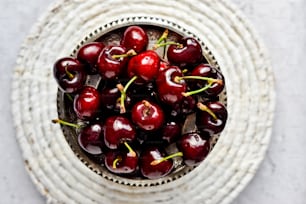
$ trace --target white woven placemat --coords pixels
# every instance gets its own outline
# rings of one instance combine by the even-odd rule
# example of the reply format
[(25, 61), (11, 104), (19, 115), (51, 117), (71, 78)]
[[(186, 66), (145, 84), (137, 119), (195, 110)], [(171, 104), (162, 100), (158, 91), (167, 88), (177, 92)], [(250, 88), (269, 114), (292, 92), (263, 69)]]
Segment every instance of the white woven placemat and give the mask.
[[(26, 167), (33, 181), (49, 203), (112, 203), (116, 204), (143, 203), (188, 203), (223, 204), (230, 203), (247, 184), (254, 175), (264, 156), (270, 140), (275, 105), (274, 80), (270, 63), (263, 46), (252, 28), (237, 9), (225, 0), (183, 0), (179, 1), (169, 0), (58, 0), (39, 20), (22, 46), (14, 72), (12, 94), (12, 110), (18, 141), (21, 147)], [(54, 61), (60, 57), (69, 55), (78, 43), (89, 33), (99, 27), (112, 21), (131, 16), (149, 16), (162, 18), (180, 25), (196, 35), (206, 43), (216, 57), (226, 79), (228, 100), (229, 119), (226, 127), (213, 151), (203, 163), (189, 174), (177, 180), (158, 186), (142, 188), (118, 184), (102, 178), (84, 165), (74, 154), (67, 143), (58, 125), (52, 125), (50, 120), (57, 117), (56, 101), (57, 85), (53, 78), (52, 69)]]

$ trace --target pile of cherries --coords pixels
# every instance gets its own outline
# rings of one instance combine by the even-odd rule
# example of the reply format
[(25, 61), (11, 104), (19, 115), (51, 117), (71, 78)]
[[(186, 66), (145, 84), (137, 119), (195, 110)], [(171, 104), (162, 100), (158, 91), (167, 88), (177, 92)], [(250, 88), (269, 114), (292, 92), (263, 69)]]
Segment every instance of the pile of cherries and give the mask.
[[(62, 118), (53, 120), (54, 123), (71, 126), (76, 129), (79, 145), (84, 152), (93, 158), (100, 158), (101, 164), (111, 172), (121, 176), (154, 179), (163, 177), (174, 171), (174, 158), (180, 158), (186, 166), (197, 166), (202, 162), (211, 150), (210, 141), (211, 136), (219, 133), (224, 129), (227, 118), (227, 111), (225, 106), (220, 102), (219, 97), (224, 88), (224, 78), (220, 71), (207, 63), (203, 56), (202, 49), (198, 41), (191, 37), (181, 37), (177, 42), (168, 40), (169, 32), (167, 28), (153, 46), (149, 46), (149, 40), (147, 32), (141, 26), (128, 26), (124, 31), (119, 44), (107, 45), (97, 41), (84, 44), (78, 51), (76, 57), (65, 57), (56, 61), (53, 68), (55, 78), (58, 84), (60, 91), (64, 93), (71, 102), (77, 121), (66, 121)], [(87, 80), (93, 75), (101, 77), (99, 85), (95, 87), (89, 84)], [(195, 116), (194, 128), (189, 130), (185, 128), (189, 115)], [(168, 150), (170, 146), (174, 146), (175, 152), (170, 154)], [(165, 54), (159, 54), (162, 49)]]

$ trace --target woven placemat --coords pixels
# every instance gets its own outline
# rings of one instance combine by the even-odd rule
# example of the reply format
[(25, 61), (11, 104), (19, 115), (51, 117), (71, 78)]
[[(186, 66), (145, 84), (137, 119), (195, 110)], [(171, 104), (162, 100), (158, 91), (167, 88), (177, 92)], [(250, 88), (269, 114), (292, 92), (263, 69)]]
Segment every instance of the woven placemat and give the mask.
[[(238, 10), (227, 1), (223, 0), (184, 0), (178, 1), (170, 0), (166, 1), (160, 0), (103, 0), (59, 0), (51, 6), (34, 27), (22, 46), (13, 75), (12, 96), (12, 110), (18, 141), (21, 147), (26, 167), (33, 181), (49, 203), (112, 203), (116, 204), (159, 203), (188, 203), (223, 204), (230, 203), (242, 190), (255, 174), (258, 167), (263, 159), (270, 140), (275, 104), (274, 81), (269, 59), (263, 46), (253, 29)], [(141, 187), (122, 185), (103, 178), (92, 171), (77, 158), (67, 143), (59, 126), (51, 124), (50, 120), (57, 117), (56, 97), (57, 93), (57, 86), (52, 73), (52, 67), (55, 60), (61, 57), (70, 55), (75, 46), (89, 33), (107, 23), (121, 19), (140, 16), (147, 16), (165, 19), (180, 25), (200, 38), (210, 49), (218, 61), (226, 80), (229, 117), (226, 127), (217, 144), (205, 162), (191, 172), (179, 179), (159, 186)]]

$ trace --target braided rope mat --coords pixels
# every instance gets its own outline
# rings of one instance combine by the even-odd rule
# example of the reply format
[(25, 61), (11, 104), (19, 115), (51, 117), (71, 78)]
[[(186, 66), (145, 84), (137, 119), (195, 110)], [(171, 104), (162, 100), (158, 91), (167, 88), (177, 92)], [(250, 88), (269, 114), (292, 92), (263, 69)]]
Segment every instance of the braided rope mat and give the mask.
[[(118, 204), (141, 203), (188, 203), (223, 204), (230, 203), (242, 190), (255, 174), (258, 167), (263, 159), (270, 140), (275, 104), (274, 81), (272, 70), (264, 48), (255, 32), (239, 11), (225, 0), (184, 0), (178, 1), (170, 0), (166, 1), (158, 0), (92, 0), (88, 1), (78, 0), (60, 0), (52, 5), (31, 31), (21, 48), (13, 76), (12, 95), (12, 110), (18, 141), (23, 152), (24, 161), (29, 174), (41, 193), (47, 198), (47, 203), (114, 203)], [(150, 16), (165, 19), (180, 25), (196, 35), (209, 47), (216, 58), (226, 79), (228, 103), (229, 119), (226, 127), (213, 151), (204, 162), (190, 173), (177, 180), (159, 186), (141, 187), (123, 185), (106, 180), (89, 169), (76, 157), (67, 143), (59, 126), (51, 124), (50, 120), (57, 117), (56, 97), (57, 93), (57, 86), (52, 74), (52, 68), (54, 61), (60, 57), (68, 56), (79, 42), (89, 33), (101, 26), (115, 20), (131, 16)]]

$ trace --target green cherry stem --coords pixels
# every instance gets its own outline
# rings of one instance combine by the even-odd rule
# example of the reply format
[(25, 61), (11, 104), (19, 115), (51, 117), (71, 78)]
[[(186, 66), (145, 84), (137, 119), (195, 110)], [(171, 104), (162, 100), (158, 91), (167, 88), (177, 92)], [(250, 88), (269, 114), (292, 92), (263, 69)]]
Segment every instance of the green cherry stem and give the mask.
[(136, 51), (132, 49), (130, 49), (130, 50), (125, 53), (126, 54), (112, 55), (112, 58), (115, 59), (129, 57), (137, 55)]
[(168, 28), (167, 30), (166, 28), (165, 30), (161, 36), (156, 43), (156, 44), (160, 44), (162, 42), (167, 39), (169, 32)]
[(67, 126), (73, 127), (78, 129), (81, 128), (81, 125), (76, 124), (72, 123), (59, 119), (53, 119), (52, 122), (53, 123), (61, 124)]
[(166, 42), (157, 44), (156, 43), (153, 47), (153, 50), (155, 50), (159, 48), (159, 47), (163, 47), (169, 45), (177, 45), (178, 47), (182, 47), (183, 45), (179, 43), (171, 41)]
[(218, 118), (212, 110), (207, 107), (207, 106), (200, 102), (196, 104), (198, 105), (197, 106), (201, 111), (205, 111), (206, 112), (214, 118), (214, 120), (218, 120)]
[(181, 94), (186, 97), (189, 96), (193, 95), (198, 94), (205, 91), (210, 88), (213, 84), (214, 83), (223, 84), (223, 81), (219, 79), (209, 78), (210, 77), (193, 76), (181, 76), (183, 77), (176, 76), (174, 79), (175, 82), (178, 83), (179, 83), (183, 80), (187, 79), (200, 80), (206, 81), (209, 83), (206, 86), (197, 90), (192, 91), (184, 93)]
[(120, 102), (120, 113), (125, 113), (126, 111), (124, 102), (126, 98), (126, 93), (131, 84), (139, 77), (136, 76), (132, 77), (124, 87), (123, 88), (122, 84), (117, 84), (117, 87), (121, 93)]
[(136, 157), (137, 156), (136, 153), (127, 142), (124, 142), (124, 144), (129, 151), (129, 155), (132, 157)]
[(188, 69), (183, 69), (182, 72), (184, 74), (188, 72)]
[(117, 163), (122, 161), (122, 158), (119, 156), (114, 160), (112, 165), (113, 169), (116, 169), (117, 167)]
[(166, 157), (160, 158), (162, 159), (153, 160), (150, 164), (153, 166), (157, 165), (164, 161), (171, 159), (175, 157), (182, 157), (183, 155), (183, 153), (182, 152), (179, 152), (175, 153)]
[(65, 71), (69, 79), (72, 80), (73, 79), (75, 75), (73, 74), (69, 71), (68, 70), (68, 65), (65, 66)]
[(117, 84), (117, 87), (118, 89), (121, 93), (121, 95), (119, 99), (120, 103), (120, 113), (125, 113), (126, 111), (124, 102), (126, 98), (126, 93), (122, 90), (124, 90), (124, 88), (122, 84)]
[(176, 80), (181, 81), (179, 80), (186, 79), (191, 79), (202, 80), (206, 80), (208, 83), (213, 82), (211, 83), (216, 83), (223, 84), (223, 81), (219, 79), (216, 79), (208, 77), (194, 76), (183, 76), (181, 77), (176, 77)]
[(213, 83), (214, 82), (211, 82), (209, 83), (205, 86), (203, 88), (188, 92), (183, 92), (182, 95), (186, 97), (193, 95), (198, 94), (205, 91), (211, 87)]
[(65, 93), (68, 99), (72, 102), (74, 101), (73, 96), (72, 98), (71, 94), (67, 93)]

